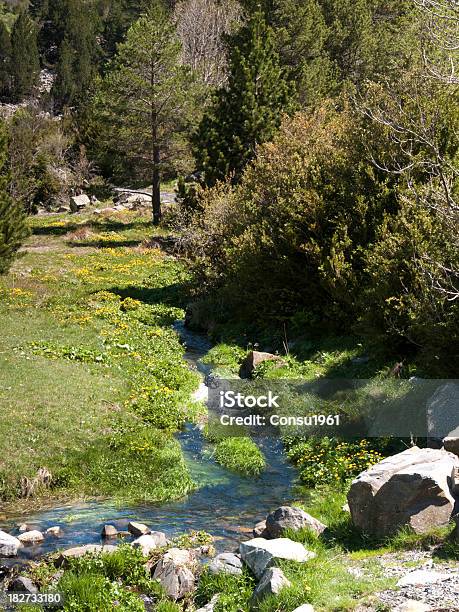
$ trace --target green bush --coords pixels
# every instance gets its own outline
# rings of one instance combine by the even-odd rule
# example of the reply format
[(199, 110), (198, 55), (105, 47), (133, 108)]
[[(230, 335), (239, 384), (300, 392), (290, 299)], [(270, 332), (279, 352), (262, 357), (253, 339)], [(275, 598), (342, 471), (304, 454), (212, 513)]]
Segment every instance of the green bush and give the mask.
[(262, 453), (255, 443), (250, 438), (244, 437), (229, 437), (218, 442), (215, 451), (215, 458), (218, 463), (231, 470), (246, 475), (258, 475), (265, 469), (265, 460)]

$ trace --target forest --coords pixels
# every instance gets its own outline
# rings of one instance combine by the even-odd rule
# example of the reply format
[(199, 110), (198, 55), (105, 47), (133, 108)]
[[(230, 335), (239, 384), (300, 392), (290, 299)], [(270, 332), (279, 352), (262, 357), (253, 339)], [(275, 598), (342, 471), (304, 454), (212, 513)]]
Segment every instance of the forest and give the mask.
[[(457, 0), (2, 0), (0, 6), (0, 603), (8, 592), (63, 593), (65, 612), (155, 611), (160, 612), (366, 612), (453, 611), (459, 599), (459, 421), (459, 120), (459, 10)], [(315, 406), (352, 423), (354, 436), (334, 430), (323, 435), (280, 427), (275, 434), (214, 426), (208, 396), (218, 380), (276, 396), (284, 383), (291, 393), (279, 416), (288, 420), (295, 406), (294, 382), (336, 390)], [(389, 414), (405, 417), (407, 431), (371, 434), (362, 425), (368, 414), (379, 426)], [(425, 416), (425, 408), (443, 433), (416, 432), (414, 417)], [(404, 584), (408, 570), (447, 574)], [(262, 570), (251, 560), (266, 550), (276, 559)], [(387, 477), (380, 502), (376, 488)]]

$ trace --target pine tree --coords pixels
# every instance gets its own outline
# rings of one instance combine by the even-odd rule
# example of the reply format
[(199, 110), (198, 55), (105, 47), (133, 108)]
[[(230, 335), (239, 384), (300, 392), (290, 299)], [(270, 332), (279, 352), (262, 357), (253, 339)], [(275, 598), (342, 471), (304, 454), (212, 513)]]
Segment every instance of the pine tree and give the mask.
[(257, 145), (271, 139), (280, 124), (282, 114), (288, 111), (292, 104), (292, 89), (288, 84), (277, 53), (274, 48), (273, 31), (266, 23), (263, 13), (258, 11), (250, 16), (247, 24), (229, 39), (229, 77), (227, 86), (217, 92), (213, 105), (204, 115), (194, 139), (194, 153), (199, 169), (204, 171), (206, 185), (211, 185), (231, 174), (236, 182), (248, 161), (254, 157)]
[(181, 47), (170, 19), (160, 3), (155, 3), (148, 12), (133, 24), (127, 34), (125, 42), (119, 45), (112, 67), (103, 80), (95, 101), (96, 137), (99, 147), (103, 142), (106, 149), (124, 154), (123, 165), (127, 160), (135, 164), (137, 171), (152, 180), (153, 192), (152, 203), (154, 224), (159, 223), (161, 217), (160, 194), (160, 178), (164, 168), (173, 166), (173, 161), (180, 153), (182, 135), (189, 127), (191, 113), (194, 107), (194, 82), (189, 70), (180, 63)]
[(37, 29), (35, 23), (24, 10), (20, 14), (14, 24), (11, 35), (11, 44), (12, 48), (11, 61), (12, 92), (14, 99), (19, 100), (31, 94), (33, 89), (37, 82), (40, 69), (39, 56), (37, 44)]
[(11, 44), (9, 32), (3, 22), (0, 22), (0, 97), (3, 98), (8, 95), (10, 87), (10, 73), (11, 51)]
[(28, 234), (28, 229), (26, 223), (26, 218), (22, 207), (20, 203), (12, 200), (8, 193), (8, 175), (5, 169), (6, 161), (8, 153), (7, 146), (7, 134), (5, 126), (2, 122), (0, 125), (0, 274), (7, 272), (15, 254)]

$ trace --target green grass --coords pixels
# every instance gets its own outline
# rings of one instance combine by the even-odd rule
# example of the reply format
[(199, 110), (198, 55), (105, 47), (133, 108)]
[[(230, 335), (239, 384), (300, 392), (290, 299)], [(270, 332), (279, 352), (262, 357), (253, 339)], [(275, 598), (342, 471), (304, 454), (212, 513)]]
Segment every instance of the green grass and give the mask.
[(228, 437), (218, 442), (215, 449), (215, 458), (218, 463), (230, 470), (248, 476), (258, 476), (265, 468), (265, 460), (263, 454), (257, 446), (254, 441), (247, 437)]
[(0, 279), (0, 454), (0, 501), (11, 501), (21, 495), (21, 478), (32, 479), (40, 467), (46, 467), (53, 475), (52, 490), (40, 491), (40, 495), (76, 496), (99, 495), (116, 496), (121, 499), (160, 501), (184, 495), (193, 488), (178, 444), (171, 435), (186, 421), (196, 416), (186, 400), (197, 385), (197, 376), (189, 371), (182, 358), (183, 348), (170, 324), (183, 315), (183, 283), (187, 276), (178, 262), (157, 249), (141, 246), (152, 231), (148, 219), (136, 213), (117, 213), (107, 218), (63, 215), (37, 217), (30, 219), (33, 233), (27, 246), (28, 250), (16, 263), (9, 275)]

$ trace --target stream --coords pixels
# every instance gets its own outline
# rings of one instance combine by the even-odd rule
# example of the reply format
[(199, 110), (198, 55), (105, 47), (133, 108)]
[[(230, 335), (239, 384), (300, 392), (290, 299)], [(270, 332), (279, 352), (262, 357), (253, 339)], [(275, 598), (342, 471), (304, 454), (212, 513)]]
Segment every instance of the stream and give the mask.
[[(199, 427), (189, 424), (176, 436), (180, 443), (191, 475), (199, 488), (184, 499), (161, 504), (148, 503), (121, 507), (110, 501), (91, 501), (83, 503), (69, 503), (38, 511), (29, 515), (23, 514), (9, 517), (0, 523), (0, 529), (17, 536), (19, 523), (26, 523), (29, 529), (44, 531), (49, 527), (59, 525), (63, 533), (58, 537), (47, 536), (43, 543), (20, 549), (17, 560), (33, 559), (62, 548), (92, 543), (101, 543), (101, 529), (106, 522), (115, 525), (118, 530), (126, 530), (129, 521), (134, 520), (147, 524), (152, 530), (163, 531), (169, 536), (176, 536), (190, 530), (204, 530), (214, 536), (217, 551), (233, 549), (237, 541), (250, 536), (253, 526), (275, 508), (291, 501), (296, 474), (294, 469), (286, 460), (279, 441), (271, 437), (258, 437), (256, 441), (266, 458), (266, 469), (259, 478), (245, 478), (233, 473), (218, 465), (212, 458), (211, 447), (204, 438)], [(197, 369), (204, 379), (210, 374), (210, 367), (202, 364), (201, 360), (212, 346), (206, 337), (186, 329), (181, 321), (174, 326), (187, 350), (184, 357), (190, 368)], [(203, 382), (195, 397), (204, 397), (206, 390)], [(135, 538), (125, 538), (129, 541)]]

